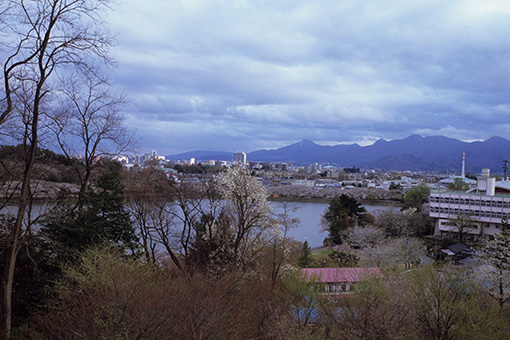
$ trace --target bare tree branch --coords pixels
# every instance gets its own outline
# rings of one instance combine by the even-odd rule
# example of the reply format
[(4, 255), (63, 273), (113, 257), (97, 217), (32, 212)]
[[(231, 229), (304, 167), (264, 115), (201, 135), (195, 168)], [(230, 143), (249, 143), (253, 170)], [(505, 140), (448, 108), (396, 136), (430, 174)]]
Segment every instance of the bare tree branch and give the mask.
[(1, 19), (5, 29), (1, 37), (6, 39), (1, 42), (6, 57), (2, 59), (2, 92), (0, 96), (0, 129), (2, 134), (6, 134), (4, 127), (13, 127), (12, 136), (22, 143), (24, 152), (24, 161), (22, 173), (18, 180), (21, 184), (17, 201), (17, 211), (15, 220), (4, 235), (6, 247), (2, 249), (1, 258), (4, 263), (2, 267), (0, 291), (0, 338), (8, 339), (10, 335), (12, 286), (17, 255), (30, 228), (31, 222), (31, 204), (33, 196), (31, 185), (36, 154), (44, 126), (44, 119), (50, 105), (55, 103), (54, 92), (58, 78), (53, 75), (58, 72), (66, 73), (71, 70), (86, 71), (92, 74), (97, 74), (97, 60), (109, 65), (110, 59), (107, 52), (112, 43), (112, 37), (97, 28), (102, 22), (99, 9), (105, 6), (105, 0), (47, 0), (33, 1), (19, 0), (17, 1), (4, 1), (0, 7)]

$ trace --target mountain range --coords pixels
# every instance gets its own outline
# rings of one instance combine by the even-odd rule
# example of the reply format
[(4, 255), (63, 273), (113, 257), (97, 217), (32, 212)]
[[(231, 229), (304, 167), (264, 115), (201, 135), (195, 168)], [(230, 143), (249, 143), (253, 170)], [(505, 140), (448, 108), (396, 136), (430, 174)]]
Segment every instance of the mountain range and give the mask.
[[(308, 140), (303, 141), (277, 149), (267, 150), (258, 150), (247, 154), (247, 161), (290, 163), (297, 165), (306, 165), (314, 163), (344, 167), (353, 167), (373, 169), (427, 171), (461, 172), (462, 153), (466, 153), (466, 173), (480, 174), (482, 168), (490, 168), (492, 173), (502, 173), (503, 159), (510, 159), (510, 141), (501, 137), (493, 137), (485, 141), (465, 142), (443, 136), (436, 136), (424, 137), (417, 135), (412, 135), (406, 138), (388, 141), (381, 139), (371, 145), (363, 146), (356, 144), (328, 146), (322, 146)], [(211, 159), (232, 161), (233, 153), (213, 151), (194, 151), (166, 157), (172, 160), (194, 158), (198, 161)]]

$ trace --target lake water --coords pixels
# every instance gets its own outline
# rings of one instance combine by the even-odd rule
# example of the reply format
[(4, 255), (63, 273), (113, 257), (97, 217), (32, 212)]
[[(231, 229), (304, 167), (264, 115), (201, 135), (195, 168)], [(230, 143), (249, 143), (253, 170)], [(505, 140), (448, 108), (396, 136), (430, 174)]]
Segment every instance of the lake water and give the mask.
[[(299, 218), (300, 221), (297, 227), (288, 231), (288, 236), (302, 242), (307, 240), (311, 247), (315, 247), (322, 246), (324, 238), (327, 237), (327, 232), (321, 232), (321, 226), (320, 221), (323, 214), (328, 207), (330, 203), (312, 202), (287, 202), (289, 207), (297, 207), (297, 211), (288, 211), (288, 214), (295, 218)], [(386, 205), (363, 205), (368, 212), (372, 213), (378, 210), (384, 210), (391, 209), (391, 207)], [(271, 204), (275, 213), (282, 213), (282, 205), (278, 202), (271, 202)]]
[[(321, 224), (320, 226), (321, 217), (329, 205), (329, 203), (317, 202), (286, 202), (289, 208), (296, 207), (296, 211), (288, 210), (289, 215), (294, 218), (298, 218), (299, 222), (296, 228), (290, 229), (288, 232), (288, 236), (293, 238), (298, 241), (303, 242), (307, 240), (311, 247), (318, 247), (323, 245), (323, 239), (327, 236), (327, 232), (321, 232)], [(46, 211), (51, 207), (51, 204), (45, 204), (39, 203), (34, 205), (34, 216), (41, 214)], [(367, 211), (373, 213), (374, 211), (392, 209), (392, 206), (382, 205), (363, 205)], [(270, 202), (275, 213), (282, 213), (282, 202)], [(8, 212), (14, 215), (18, 207), (10, 206), (1, 212), (3, 213)]]

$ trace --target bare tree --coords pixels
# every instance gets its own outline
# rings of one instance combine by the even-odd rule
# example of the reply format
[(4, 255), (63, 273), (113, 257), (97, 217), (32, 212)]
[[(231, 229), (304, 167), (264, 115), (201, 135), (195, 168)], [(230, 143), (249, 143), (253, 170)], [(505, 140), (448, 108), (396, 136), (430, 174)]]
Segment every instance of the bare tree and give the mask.
[(205, 233), (211, 234), (211, 227), (217, 216), (216, 210), (219, 205), (218, 200), (214, 198), (211, 182), (205, 180), (199, 183), (190, 183), (184, 180), (179, 182), (170, 181), (160, 170), (149, 168), (132, 175), (128, 189), (128, 204), (138, 229), (141, 242), (148, 261), (156, 262), (158, 253), (166, 253), (171, 259), (174, 265), (180, 270), (192, 267), (196, 258), (192, 260), (190, 252), (195, 247), (194, 257), (198, 255), (196, 251), (197, 241)]
[(466, 232), (473, 231), (478, 228), (478, 224), (476, 220), (473, 218), (471, 214), (465, 213), (459, 213), (456, 218), (450, 219), (450, 223), (455, 227), (458, 234), (459, 241), (462, 242), (464, 241), (464, 236)]
[[(341, 308), (331, 302), (335, 300), (325, 300), (324, 306), (324, 310), (330, 321), (333, 334), (338, 338), (347, 339), (365, 339), (363, 340), (375, 339), (379, 340), (386, 339), (397, 339), (412, 338), (405, 326), (411, 321), (409, 315), (410, 307), (406, 303), (406, 299), (404, 294), (402, 294), (403, 286), (401, 278), (397, 279), (386, 277), (384, 281), (379, 279), (370, 279), (357, 283), (354, 289), (355, 293), (345, 299), (342, 299)], [(396, 291), (400, 294), (391, 294)]]
[(27, 218), (33, 195), (31, 185), (36, 155), (46, 114), (50, 105), (55, 102), (54, 91), (59, 72), (65, 73), (72, 69), (97, 75), (95, 63), (98, 57), (104, 62), (110, 62), (107, 52), (112, 41), (109, 35), (100, 30), (100, 10), (107, 5), (107, 0), (70, 0), (12, 1), (8, 0), (3, 14), (8, 30), (3, 33), (7, 41), (3, 42), (6, 53), (2, 60), (3, 71), (2, 76), (3, 87), (0, 99), (0, 126), (2, 130), (10, 123), (19, 128), (17, 137), (24, 147), (24, 161), (20, 184), (16, 216), (13, 224), (7, 228), (5, 235), (5, 245), (1, 254), (2, 266), (0, 293), (0, 338), (9, 339), (11, 324), (11, 304), (13, 280), (16, 258), (25, 236), (30, 231), (30, 222)]
[(502, 220), (502, 229), (500, 233), (495, 235), (492, 239), (485, 239), (477, 250), (475, 254), (484, 266), (479, 267), (479, 273), (476, 275), (480, 276), (485, 284), (484, 285), (488, 290), (490, 296), (497, 300), (501, 310), (505, 303), (510, 300), (510, 239), (510, 233), (507, 220)]
[(133, 135), (123, 126), (123, 119), (118, 108), (123, 104), (124, 100), (122, 96), (118, 96), (112, 93), (111, 88), (107, 81), (90, 74), (78, 74), (73, 75), (63, 82), (63, 88), (58, 92), (62, 94), (58, 112), (50, 116), (50, 127), (63, 153), (70, 159), (80, 156), (82, 162), (71, 162), (73, 169), (77, 175), (80, 182), (80, 198), (84, 195), (87, 189), (92, 171), (97, 163), (97, 159), (104, 156), (116, 156), (130, 148), (133, 140)]
[(400, 236), (406, 228), (407, 224), (406, 217), (402, 213), (395, 208), (388, 209), (380, 210), (377, 213), (377, 224), (382, 228), (386, 229), (386, 231), (396, 236)]
[(130, 173), (129, 183), (126, 190), (128, 199), (127, 203), (138, 230), (139, 238), (145, 255), (148, 262), (156, 263), (161, 247), (164, 248), (178, 269), (182, 270), (182, 265), (177, 253), (178, 234), (174, 219), (174, 213), (172, 210), (172, 200), (174, 189), (170, 182), (162, 172), (151, 168), (146, 168), (137, 173)]
[(279, 277), (282, 270), (282, 266), (286, 263), (289, 263), (289, 257), (291, 249), (291, 242), (287, 235), (289, 230), (296, 227), (299, 223), (299, 218), (294, 218), (289, 215), (300, 207), (288, 205), (288, 202), (280, 202), (281, 212), (274, 217), (276, 223), (280, 226), (275, 231), (272, 238), (271, 251), (272, 249), (271, 277), (272, 287), (274, 287)]
[(187, 260), (190, 258), (190, 249), (197, 236), (196, 233), (196, 226), (201, 222), (203, 215), (209, 215), (209, 220), (208, 227), (217, 216), (216, 211), (218, 204), (214, 196), (212, 183), (206, 180), (200, 183), (190, 183), (184, 180), (174, 184), (175, 191), (173, 198), (173, 208), (171, 211), (174, 219), (177, 221), (180, 234), (179, 241), (183, 257)]
[(127, 183), (125, 192), (127, 199), (127, 203), (131, 215), (137, 228), (139, 238), (147, 263), (155, 263), (157, 256), (156, 252), (157, 244), (152, 236), (150, 229), (150, 222), (147, 213), (150, 209), (147, 203), (154, 199), (157, 191), (154, 187), (153, 182), (159, 180), (163, 174), (159, 172), (155, 172), (151, 167), (137, 172), (132, 172), (128, 173)]
[(450, 340), (458, 338), (458, 332), (464, 322), (465, 312), (467, 310), (470, 286), (469, 278), (459, 271), (454, 268), (447, 268), (441, 271), (431, 267), (425, 267), (420, 270), (411, 272), (409, 277), (410, 299), (411, 307), (409, 310), (414, 319), (413, 323), (417, 332), (416, 338), (440, 340)]

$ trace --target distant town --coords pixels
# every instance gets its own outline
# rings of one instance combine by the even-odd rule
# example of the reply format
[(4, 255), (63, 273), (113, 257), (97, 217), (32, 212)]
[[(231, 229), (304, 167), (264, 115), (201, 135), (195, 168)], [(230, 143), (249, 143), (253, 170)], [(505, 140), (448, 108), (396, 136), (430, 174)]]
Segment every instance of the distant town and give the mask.
[[(305, 166), (295, 166), (290, 163), (285, 163), (249, 161), (245, 152), (235, 152), (231, 161), (217, 160), (198, 161), (194, 158), (183, 160), (169, 160), (164, 156), (159, 156), (156, 150), (141, 155), (133, 156), (119, 156), (114, 158), (126, 168), (131, 169), (150, 167), (157, 168), (176, 181), (198, 179), (209, 174), (217, 172), (224, 168), (236, 165), (248, 168), (259, 181), (266, 186), (295, 186), (311, 188), (326, 188), (330, 187), (339, 188), (371, 188), (389, 190), (401, 190), (405, 191), (422, 183), (433, 189), (444, 189), (454, 182), (456, 178), (460, 178), (472, 187), (476, 186), (478, 174), (466, 174), (465, 170), (466, 154), (459, 155), (458, 172), (406, 171), (396, 171), (369, 169), (361, 169), (357, 167), (346, 167), (342, 168), (331, 165), (325, 165), (316, 163)], [(502, 160), (503, 175), (494, 176), (496, 181), (505, 181), (507, 162)]]
[(173, 177), (176, 181), (198, 179), (205, 175), (217, 172), (224, 168), (236, 165), (245, 167), (251, 170), (253, 175), (257, 177), (260, 182), (266, 186), (294, 186), (310, 188), (326, 188), (330, 187), (339, 188), (372, 188), (390, 190), (396, 189), (405, 190), (414, 187), (422, 183), (435, 187), (439, 185), (448, 185), (448, 180), (440, 181), (446, 174), (409, 171), (400, 172), (382, 171), (352, 167), (341, 168), (331, 165), (324, 165), (316, 163), (305, 166), (295, 166), (290, 163), (260, 162), (247, 160), (247, 155), (243, 152), (234, 153), (232, 161), (212, 160), (198, 161), (194, 158), (174, 161), (167, 160), (165, 156), (158, 156), (157, 150), (153, 150), (149, 153), (137, 156), (120, 156), (115, 159), (129, 169), (134, 168), (155, 167), (164, 172), (169, 178)]

